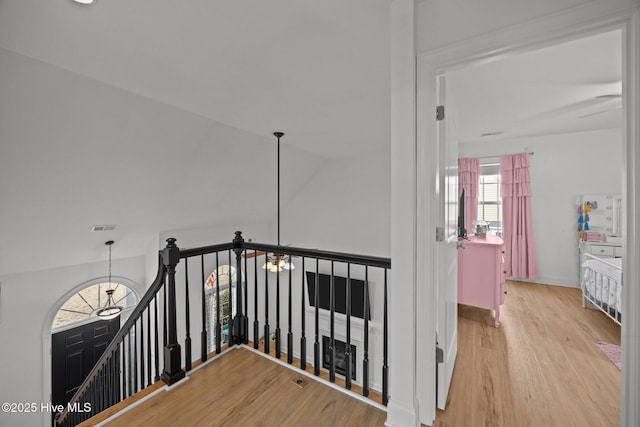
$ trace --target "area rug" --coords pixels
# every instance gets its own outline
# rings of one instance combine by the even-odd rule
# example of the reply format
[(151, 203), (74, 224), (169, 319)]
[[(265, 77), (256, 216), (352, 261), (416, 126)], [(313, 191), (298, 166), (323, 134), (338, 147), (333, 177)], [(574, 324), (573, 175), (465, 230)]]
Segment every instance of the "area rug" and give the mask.
[(599, 341), (597, 344), (601, 350), (615, 366), (619, 369), (621, 368), (620, 360), (620, 356), (621, 352), (620, 346)]

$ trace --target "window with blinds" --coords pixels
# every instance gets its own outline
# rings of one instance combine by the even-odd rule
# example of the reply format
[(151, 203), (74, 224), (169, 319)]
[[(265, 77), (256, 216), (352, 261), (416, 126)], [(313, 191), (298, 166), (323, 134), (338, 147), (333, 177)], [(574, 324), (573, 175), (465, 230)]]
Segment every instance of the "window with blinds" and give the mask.
[(502, 231), (502, 208), (500, 190), (500, 182), (499, 163), (480, 164), (480, 171), (478, 197), (478, 219), (483, 220), (489, 223), (489, 233), (494, 234), (501, 235)]

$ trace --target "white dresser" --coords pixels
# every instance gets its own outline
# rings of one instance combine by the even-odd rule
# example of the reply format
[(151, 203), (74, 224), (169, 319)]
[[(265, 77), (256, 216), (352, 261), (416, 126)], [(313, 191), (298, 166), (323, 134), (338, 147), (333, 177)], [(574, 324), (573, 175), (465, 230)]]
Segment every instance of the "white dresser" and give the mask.
[(585, 253), (589, 253), (600, 257), (607, 258), (621, 258), (625, 255), (623, 246), (621, 244), (604, 242), (583, 242), (581, 249), (581, 254)]

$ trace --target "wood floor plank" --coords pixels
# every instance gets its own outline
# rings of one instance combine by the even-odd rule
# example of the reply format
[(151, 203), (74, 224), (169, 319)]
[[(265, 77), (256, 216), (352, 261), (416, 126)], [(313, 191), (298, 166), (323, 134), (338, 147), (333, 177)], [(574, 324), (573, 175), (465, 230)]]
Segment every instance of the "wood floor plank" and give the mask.
[[(370, 426), (383, 426), (386, 418), (386, 412), (333, 389), (326, 385), (244, 348), (232, 350), (190, 375), (189, 379), (167, 391), (161, 392), (107, 424), (111, 427), (126, 426), (170, 425), (227, 426), (249, 425), (256, 426), (296, 426), (303, 425), (318, 426), (337, 425)], [(307, 384), (303, 389), (293, 381), (294, 377), (303, 377)]]
[(458, 353), (446, 410), (437, 412), (435, 427), (457, 426), (618, 426), (619, 419), (620, 371), (605, 357), (596, 344), (599, 340), (620, 345), (620, 327), (602, 313), (593, 308), (582, 309), (580, 289), (508, 281), (505, 303), (501, 309), (501, 327), (496, 329), (491, 311), (459, 305)]

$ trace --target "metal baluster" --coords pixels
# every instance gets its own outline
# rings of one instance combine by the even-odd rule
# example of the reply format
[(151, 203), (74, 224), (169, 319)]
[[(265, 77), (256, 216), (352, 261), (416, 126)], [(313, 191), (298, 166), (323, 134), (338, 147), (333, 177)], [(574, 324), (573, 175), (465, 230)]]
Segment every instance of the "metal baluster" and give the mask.
[[(278, 270), (276, 276), (276, 319), (275, 342), (275, 357), (280, 360), (281, 354), (281, 345), (280, 314), (280, 275)], [(276, 270), (280, 269), (279, 268), (279, 260), (276, 255)]]
[(350, 267), (350, 263), (347, 263), (346, 295), (345, 303), (346, 307), (346, 340), (344, 357), (346, 366), (345, 367), (345, 388), (349, 390), (351, 389), (352, 362), (351, 345), (351, 298)]
[(105, 401), (106, 407), (110, 407), (112, 403), (111, 397), (112, 393), (111, 380), (111, 368), (110, 358), (106, 358), (106, 363), (102, 364), (105, 366), (105, 390), (106, 388), (105, 397)]
[(207, 360), (207, 351), (208, 347), (207, 336), (206, 311), (206, 300), (205, 289), (206, 285), (204, 267), (204, 253), (201, 257), (201, 277), (202, 281), (201, 292), (201, 310), (202, 320), (201, 343), (201, 361), (204, 362)]
[(110, 380), (111, 400), (110, 406), (111, 406), (118, 402), (116, 394), (118, 390), (117, 382), (117, 378), (116, 371), (118, 367), (117, 364), (117, 349), (111, 352), (109, 359), (110, 363), (110, 370), (109, 370), (111, 378)]
[(123, 400), (128, 397), (127, 380), (127, 375), (128, 367), (126, 361), (127, 356), (126, 339), (127, 335), (125, 335), (122, 340), (121, 347), (122, 345), (122, 353), (121, 357), (122, 361), (122, 394)]
[(115, 370), (116, 366), (114, 356), (114, 352), (112, 351), (109, 356), (108, 362), (109, 366), (108, 373), (109, 371), (109, 408), (116, 403), (115, 392), (117, 389), (115, 385)]
[(259, 332), (258, 309), (258, 272), (257, 267), (258, 263), (257, 258), (257, 250), (254, 250), (254, 329), (254, 349), (259, 349)]
[(244, 344), (248, 343), (248, 318), (246, 315), (246, 295), (243, 288), (244, 287), (242, 275), (242, 247), (244, 240), (240, 231), (236, 231), (235, 236), (233, 241), (236, 264), (236, 314), (233, 320), (234, 325), (233, 344)]
[(101, 411), (104, 409), (104, 384), (101, 370), (98, 370), (97, 372), (98, 388), (99, 392), (98, 399), (98, 410)]
[(334, 317), (335, 313), (335, 290), (334, 267), (334, 261), (331, 261), (330, 295), (330, 332), (329, 353), (330, 373), (329, 378), (331, 382), (335, 382), (335, 321)]
[(219, 252), (216, 252), (216, 266), (215, 275), (216, 297), (216, 323), (215, 328), (216, 350), (216, 354), (219, 354), (221, 351), (221, 339), (222, 329), (220, 321), (220, 296), (219, 287), (220, 283), (219, 272)]
[(243, 300), (244, 298), (244, 310), (243, 314), (245, 315), (244, 319), (245, 325), (243, 332), (244, 338), (244, 344), (248, 344), (249, 333), (248, 330), (248, 282), (247, 278), (248, 274), (247, 263), (247, 258), (246, 256), (247, 252), (245, 248), (244, 253), (245, 254), (244, 261), (244, 271), (246, 275), (244, 281), (242, 281), (242, 274), (240, 274), (240, 280), (244, 287)]
[(140, 390), (143, 390), (145, 387), (144, 377), (145, 373), (144, 356), (144, 322), (142, 316), (140, 318)]
[(306, 331), (305, 333), (306, 325), (305, 298), (305, 259), (306, 258), (302, 257), (301, 262), (302, 267), (301, 294), (301, 332), (300, 347), (301, 345), (300, 354), (300, 366), (302, 370), (306, 370)]
[(151, 356), (152, 352), (151, 349), (152, 343), (151, 338), (152, 334), (151, 321), (151, 308), (150, 303), (146, 306), (147, 320), (147, 332), (148, 330), (147, 337), (147, 386), (150, 386), (152, 383), (152, 363)]
[[(270, 336), (269, 313), (269, 309), (268, 276), (268, 268), (265, 268), (265, 315), (264, 338), (264, 353), (269, 354), (270, 352)], [(266, 256), (268, 260), (268, 254), (264, 256)]]
[(319, 376), (320, 372), (320, 355), (319, 332), (319, 261), (316, 257), (316, 263), (315, 286), (314, 292), (315, 310), (315, 330), (314, 353), (314, 375)]
[(190, 333), (190, 311), (189, 288), (189, 283), (188, 258), (185, 258), (185, 321), (186, 325), (185, 352), (185, 365), (186, 371), (192, 370), (192, 349)]
[[(227, 335), (227, 344), (229, 349), (233, 343), (234, 331), (234, 325), (233, 323), (234, 313), (233, 309), (234, 305), (233, 301), (234, 301), (233, 283), (231, 277), (232, 255), (231, 249), (228, 250), (228, 279), (229, 311), (229, 315), (227, 321), (227, 326), (228, 330)], [(237, 274), (241, 273), (238, 270), (236, 273)], [(236, 305), (238, 302), (236, 298)]]
[(383, 379), (383, 389), (382, 402), (385, 407), (388, 403), (388, 314), (387, 303), (388, 295), (387, 290), (388, 286), (387, 281), (387, 268), (384, 271), (384, 298), (383, 321), (383, 373), (382, 371)]
[(121, 359), (122, 349), (122, 340), (118, 345), (116, 349), (115, 360), (116, 358), (116, 390), (117, 388), (116, 395), (116, 402), (123, 400), (122, 393), (121, 383), (122, 383)]
[(368, 272), (368, 266), (365, 266), (364, 300), (364, 344), (363, 367), (362, 392), (363, 396), (368, 397), (369, 395), (369, 376), (368, 378), (369, 364), (368, 356), (369, 340), (368, 326), (369, 316), (369, 295)]
[[(292, 365), (293, 361), (293, 344), (292, 321), (292, 271), (290, 267), (288, 271), (289, 272), (288, 277), (289, 281), (288, 286), (288, 323), (287, 346), (287, 363)], [(291, 263), (291, 260), (288, 261)]]
[(158, 310), (158, 293), (154, 297), (154, 308), (155, 336), (155, 371), (154, 382), (160, 381), (160, 375), (159, 371), (160, 367), (159, 356), (159, 331)]
[(132, 388), (133, 394), (138, 393), (138, 385), (137, 381), (138, 375), (138, 370), (137, 357), (138, 351), (136, 338), (137, 334), (137, 322), (133, 324), (133, 343), (132, 366), (132, 370), (133, 370), (132, 374), (133, 390)]

